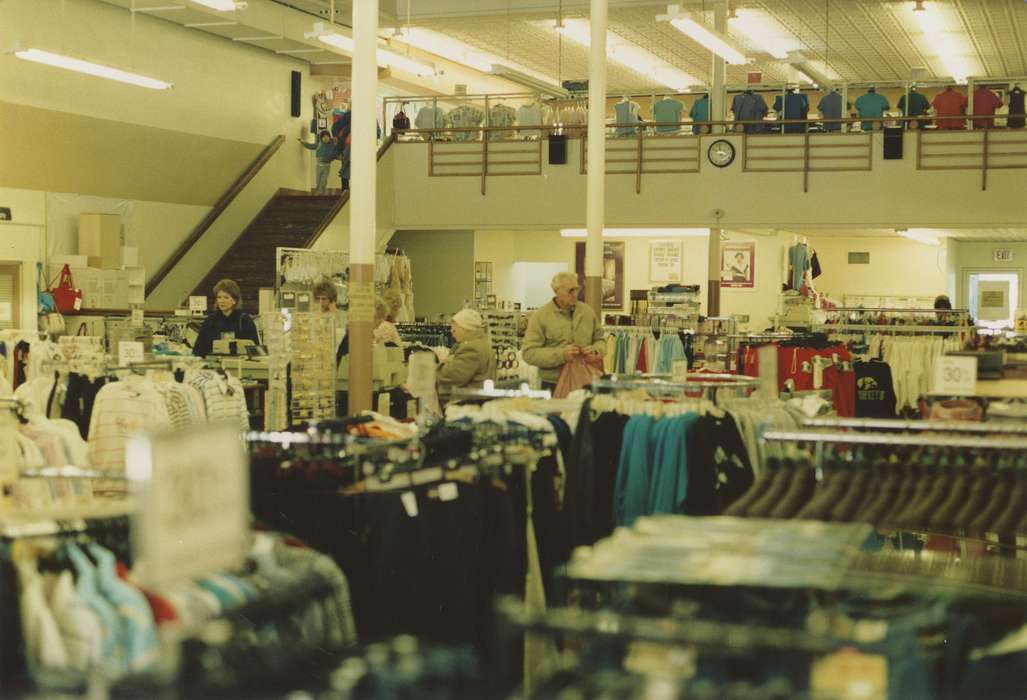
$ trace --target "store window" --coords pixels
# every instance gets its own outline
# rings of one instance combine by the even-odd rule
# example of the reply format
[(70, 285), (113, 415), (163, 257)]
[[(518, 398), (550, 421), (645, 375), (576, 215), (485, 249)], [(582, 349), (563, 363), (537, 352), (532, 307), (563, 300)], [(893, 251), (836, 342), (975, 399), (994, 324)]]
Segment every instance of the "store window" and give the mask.
[(1012, 329), (1019, 300), (1020, 272), (967, 272), (967, 285), (970, 314), (979, 328), (994, 330)]

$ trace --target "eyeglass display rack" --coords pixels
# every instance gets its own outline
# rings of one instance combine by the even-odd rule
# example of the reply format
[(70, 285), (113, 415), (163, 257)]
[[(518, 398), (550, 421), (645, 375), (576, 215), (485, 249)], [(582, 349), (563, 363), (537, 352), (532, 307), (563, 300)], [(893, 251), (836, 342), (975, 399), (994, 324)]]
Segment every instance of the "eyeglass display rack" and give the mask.
[(521, 318), (521, 311), (509, 310), (486, 309), (481, 312), (484, 319), (492, 348), (496, 355), (497, 363), (497, 379), (503, 380), (519, 377), (519, 362), (517, 355), (520, 344), (518, 329)]

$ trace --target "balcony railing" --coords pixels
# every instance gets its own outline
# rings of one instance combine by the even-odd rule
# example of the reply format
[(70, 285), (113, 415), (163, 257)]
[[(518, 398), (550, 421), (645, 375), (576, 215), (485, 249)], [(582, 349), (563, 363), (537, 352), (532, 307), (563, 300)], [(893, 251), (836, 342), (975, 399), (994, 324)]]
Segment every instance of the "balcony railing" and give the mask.
[[(942, 117), (948, 124), (976, 122), (974, 130), (942, 129), (932, 126), (937, 117), (897, 117), (803, 120), (749, 121), (606, 124), (606, 175), (634, 175), (636, 192), (640, 194), (644, 175), (685, 176), (701, 172), (704, 153), (714, 141), (725, 136), (741, 136), (740, 155), (743, 173), (802, 173), (803, 192), (809, 192), (811, 173), (836, 172), (864, 172), (873, 170), (873, 132), (891, 127), (916, 139), (916, 162), (918, 170), (981, 170), (983, 190), (987, 188), (989, 171), (1027, 168), (1027, 130), (1012, 128), (980, 128), (981, 120), (990, 118), (990, 114), (961, 117)], [(428, 176), (433, 177), (480, 177), (482, 195), (486, 194), (488, 176), (540, 176), (543, 171), (543, 141), (554, 134), (580, 141), (580, 173), (587, 174), (587, 130), (584, 126), (515, 125), (499, 127), (454, 127), (408, 130), (396, 133), (396, 143), (428, 143)]]

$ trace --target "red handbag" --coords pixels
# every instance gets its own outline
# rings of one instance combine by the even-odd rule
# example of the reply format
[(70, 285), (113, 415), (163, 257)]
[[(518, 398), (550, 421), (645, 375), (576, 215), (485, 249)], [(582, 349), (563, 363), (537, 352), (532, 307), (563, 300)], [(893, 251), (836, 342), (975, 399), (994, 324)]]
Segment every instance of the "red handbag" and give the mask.
[(54, 299), (57, 310), (62, 313), (69, 313), (81, 310), (82, 306), (83, 294), (81, 290), (73, 286), (73, 282), (69, 265), (65, 264), (60, 274), (58, 285), (54, 288), (49, 290)]

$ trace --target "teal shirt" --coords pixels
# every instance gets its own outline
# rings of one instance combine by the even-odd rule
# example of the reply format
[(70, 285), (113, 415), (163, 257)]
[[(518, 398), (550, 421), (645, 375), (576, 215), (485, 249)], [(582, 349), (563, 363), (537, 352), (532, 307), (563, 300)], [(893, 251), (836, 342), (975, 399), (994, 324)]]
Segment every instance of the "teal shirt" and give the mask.
[(303, 147), (309, 150), (314, 150), (318, 161), (324, 163), (329, 163), (339, 156), (339, 150), (337, 145), (331, 142), (323, 143), (319, 141), (315, 143), (302, 143)]
[[(709, 121), (710, 106), (708, 97), (705, 96), (695, 101), (689, 113), (690, 119), (694, 122), (704, 122)], [(692, 129), (694, 135), (700, 133), (700, 127), (694, 125)]]
[(653, 113), (654, 119), (657, 123), (656, 131), (659, 133), (672, 133), (678, 131), (682, 113), (684, 109), (684, 104), (675, 99), (669, 98), (665, 98), (654, 103), (653, 108)]
[[(879, 118), (883, 116), (885, 111), (890, 108), (890, 103), (884, 96), (874, 92), (868, 92), (857, 99), (855, 103), (856, 109), (861, 117), (868, 118)], [(863, 122), (862, 125), (863, 130), (868, 131), (872, 129), (872, 122)]]

